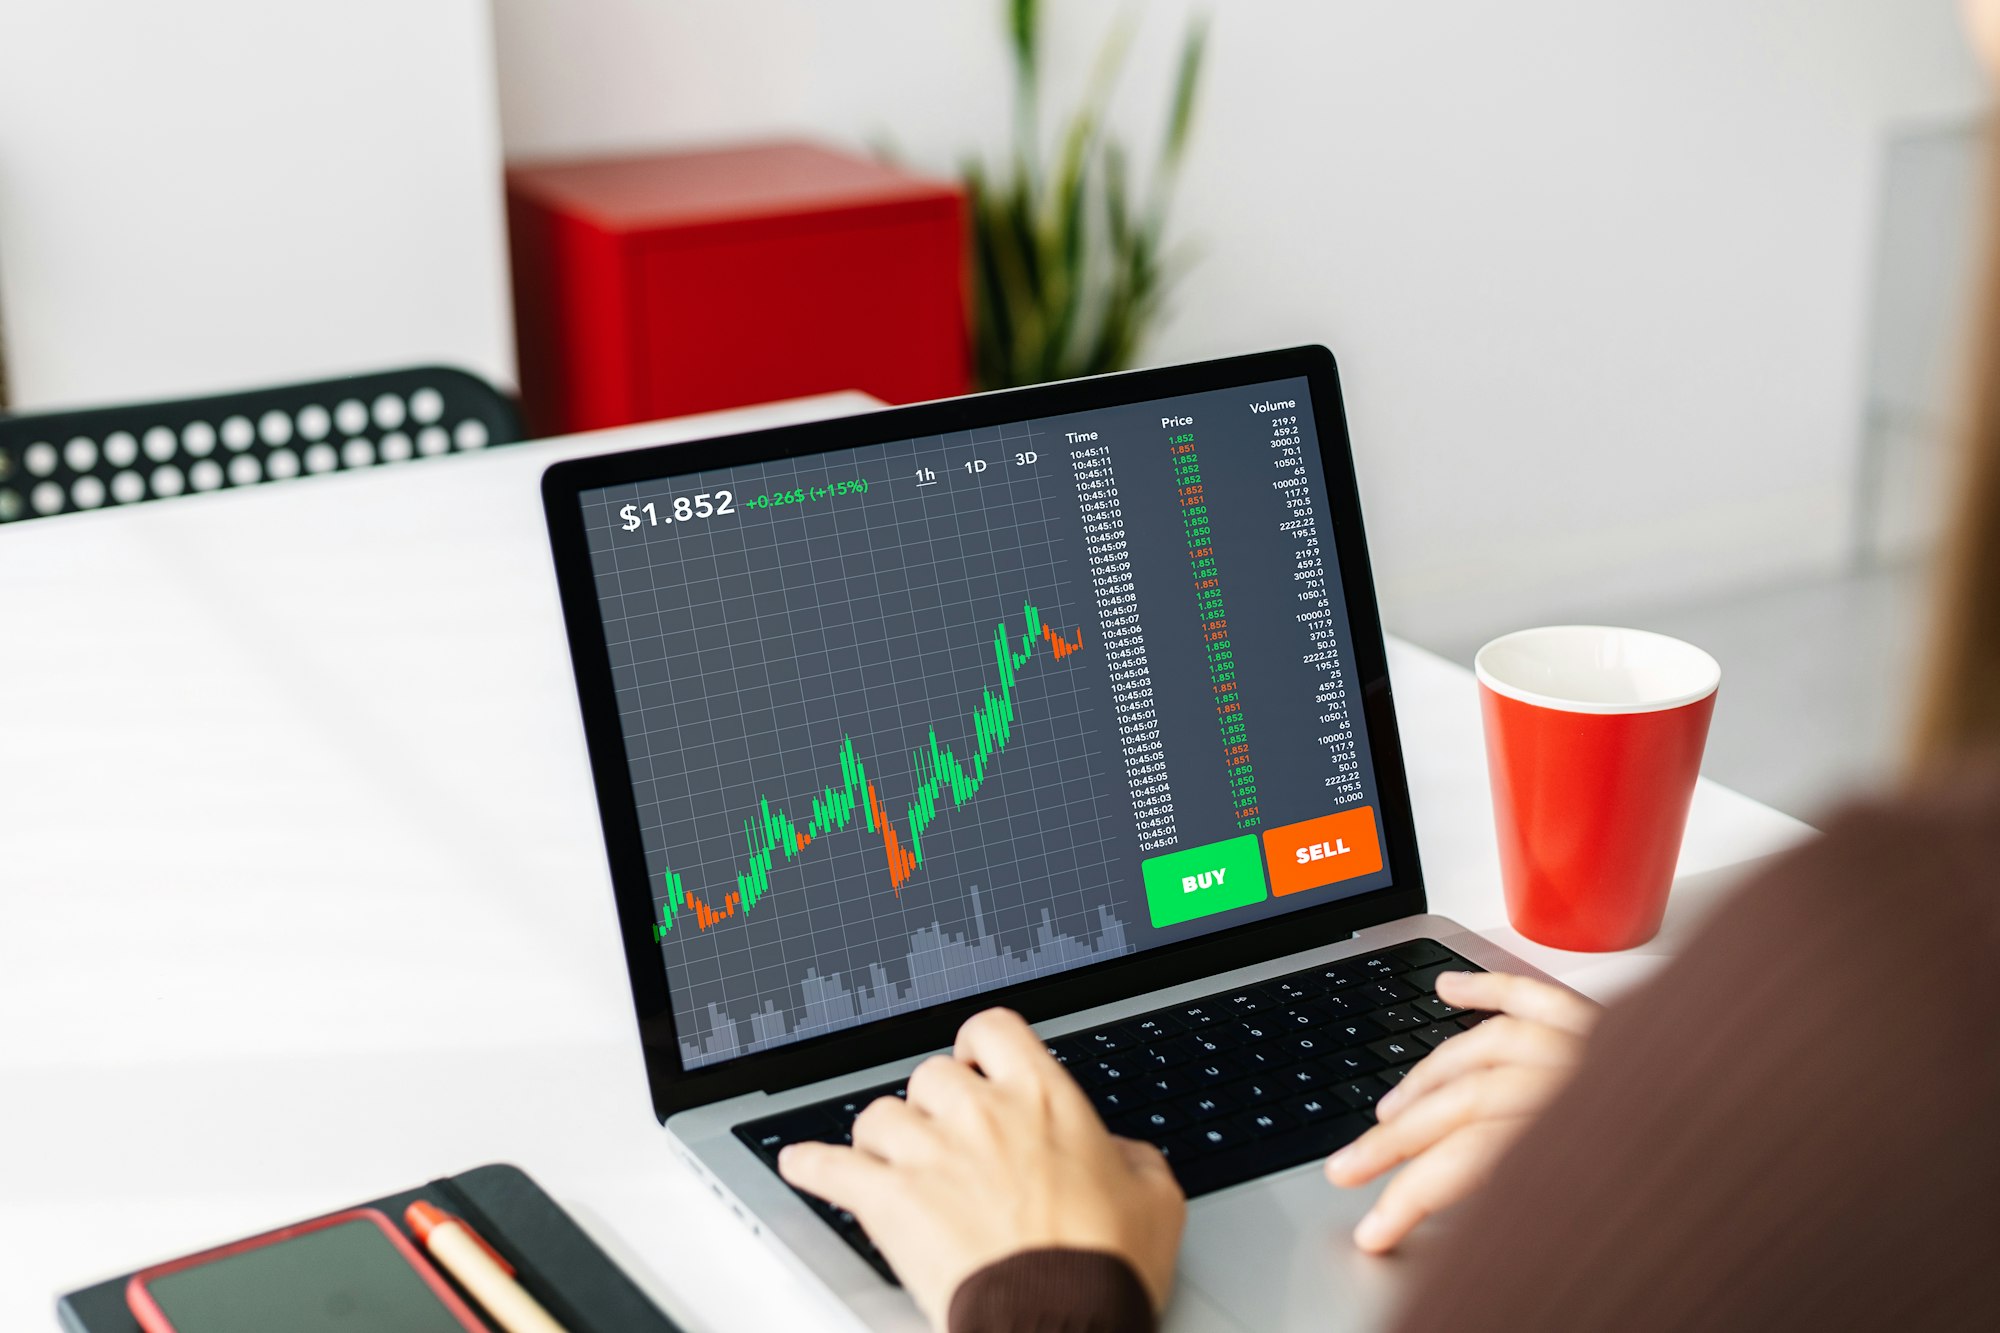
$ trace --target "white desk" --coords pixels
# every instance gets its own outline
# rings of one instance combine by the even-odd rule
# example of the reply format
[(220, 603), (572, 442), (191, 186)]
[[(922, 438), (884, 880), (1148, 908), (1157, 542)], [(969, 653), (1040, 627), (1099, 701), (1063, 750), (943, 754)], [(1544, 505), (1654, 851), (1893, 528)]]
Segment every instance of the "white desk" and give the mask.
[[(669, 1153), (646, 1095), (539, 505), (539, 472), (558, 457), (865, 409), (865, 397), (836, 397), (0, 529), (0, 941), (0, 1328), (50, 1328), (58, 1292), (171, 1255), (491, 1160), (512, 1160), (539, 1178), (692, 1329), (811, 1327), (831, 1322), (828, 1306), (756, 1243)], [(1473, 686), (1467, 672), (1399, 643), (1391, 657), (1432, 904), (1598, 995), (1632, 980), (1679, 938), (1711, 889), (1685, 885), (1663, 938), (1634, 956), (1568, 956), (1526, 945), (1503, 925)], [(1794, 820), (1704, 783), (1683, 854), (1684, 874), (1723, 868), (1789, 845), (1805, 832)], [(449, 1123), (427, 1109), (442, 1096), (461, 1107)]]

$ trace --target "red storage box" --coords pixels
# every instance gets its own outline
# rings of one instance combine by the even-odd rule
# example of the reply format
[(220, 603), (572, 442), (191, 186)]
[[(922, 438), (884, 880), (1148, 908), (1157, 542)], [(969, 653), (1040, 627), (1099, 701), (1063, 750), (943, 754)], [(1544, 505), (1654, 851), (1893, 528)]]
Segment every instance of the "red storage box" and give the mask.
[(551, 435), (841, 389), (861, 389), (893, 404), (951, 395), (969, 388), (963, 197), (957, 186), (805, 142), (512, 166), (507, 177), (519, 367), (525, 418), (533, 435)]

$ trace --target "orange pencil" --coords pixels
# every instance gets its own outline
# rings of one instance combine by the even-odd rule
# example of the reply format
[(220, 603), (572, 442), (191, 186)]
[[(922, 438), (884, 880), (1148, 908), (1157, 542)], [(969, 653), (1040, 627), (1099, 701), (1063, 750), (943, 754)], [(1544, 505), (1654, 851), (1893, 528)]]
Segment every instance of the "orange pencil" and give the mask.
[(470, 1294), (489, 1317), (507, 1333), (567, 1333), (515, 1279), (511, 1268), (468, 1224), (421, 1199), (407, 1206), (404, 1221), (432, 1256)]

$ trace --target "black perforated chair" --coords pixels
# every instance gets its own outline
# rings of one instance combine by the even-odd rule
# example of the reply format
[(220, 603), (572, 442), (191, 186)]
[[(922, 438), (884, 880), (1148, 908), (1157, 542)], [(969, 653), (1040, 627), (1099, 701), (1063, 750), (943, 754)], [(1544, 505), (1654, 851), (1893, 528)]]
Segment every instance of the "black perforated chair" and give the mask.
[(515, 405), (491, 384), (464, 371), (445, 367), (424, 367), (168, 402), (0, 417), (0, 523), (424, 458), (515, 442), (522, 436)]

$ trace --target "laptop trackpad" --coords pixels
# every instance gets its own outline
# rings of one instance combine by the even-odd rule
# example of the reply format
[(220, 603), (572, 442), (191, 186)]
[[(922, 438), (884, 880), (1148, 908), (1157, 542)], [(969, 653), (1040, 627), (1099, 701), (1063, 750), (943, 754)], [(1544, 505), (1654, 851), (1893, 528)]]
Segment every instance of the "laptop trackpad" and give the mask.
[[(1382, 1328), (1393, 1311), (1411, 1255), (1379, 1260), (1362, 1254), (1352, 1245), (1351, 1232), (1380, 1187), (1348, 1192), (1328, 1185), (1316, 1163), (1193, 1202), (1179, 1261), (1180, 1288), (1166, 1324), (1170, 1333), (1238, 1326), (1250, 1329), (1308, 1328), (1334, 1333)], [(1218, 1324), (1208, 1304), (1226, 1313), (1228, 1321)], [(1183, 1301), (1191, 1288), (1208, 1300)]]

